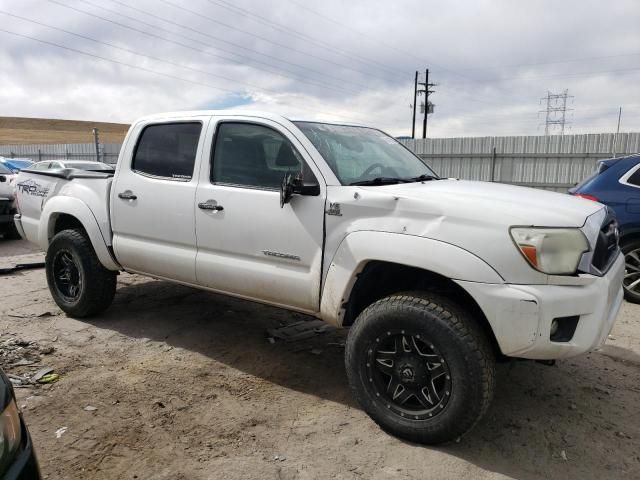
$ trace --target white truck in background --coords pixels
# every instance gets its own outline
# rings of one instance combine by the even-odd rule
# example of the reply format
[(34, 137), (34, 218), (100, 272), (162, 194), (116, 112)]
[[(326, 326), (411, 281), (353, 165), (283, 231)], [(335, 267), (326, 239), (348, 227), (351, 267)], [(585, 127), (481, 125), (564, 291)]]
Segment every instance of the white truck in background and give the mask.
[(508, 357), (548, 360), (570, 357), (597, 348), (609, 334), (622, 301), (623, 258), (619, 252), (616, 222), (604, 205), (571, 196), (501, 184), (441, 179), (420, 159), (393, 138), (376, 129), (318, 122), (294, 122), (277, 115), (252, 112), (198, 111), (149, 116), (134, 123), (125, 139), (115, 172), (96, 173), (69, 169), (21, 172), (17, 182), (19, 211), (15, 224), (23, 236), (46, 251), (46, 276), (54, 301), (71, 317), (97, 315), (113, 302), (118, 271), (133, 272), (312, 315), (334, 325), (350, 328), (344, 357), (352, 391), (366, 412), (387, 431), (416, 442), (438, 443), (456, 439), (470, 429), (486, 411), (492, 398), (495, 360)]

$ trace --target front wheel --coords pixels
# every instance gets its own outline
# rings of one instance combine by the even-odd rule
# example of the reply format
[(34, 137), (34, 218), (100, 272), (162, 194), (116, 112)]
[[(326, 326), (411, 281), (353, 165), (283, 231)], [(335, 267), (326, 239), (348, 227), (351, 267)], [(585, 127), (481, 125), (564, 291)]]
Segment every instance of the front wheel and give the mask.
[(419, 443), (434, 444), (455, 440), (471, 429), (487, 410), (493, 394), (495, 359), (487, 338), (472, 320), (469, 314), (445, 297), (432, 293), (413, 292), (389, 296), (378, 301), (362, 311), (349, 333), (346, 348), (346, 368), (350, 385), (356, 398), (363, 408), (383, 429), (399, 437)]
[(61, 309), (71, 317), (78, 318), (88, 317), (104, 311), (111, 303), (115, 294), (117, 273), (107, 269), (102, 265), (97, 257), (89, 239), (83, 231), (77, 230), (64, 230), (55, 235), (48, 248), (45, 261), (47, 282), (54, 301)]
[(622, 251), (625, 257), (625, 273), (623, 281), (624, 295), (627, 301), (635, 303), (640, 303), (640, 240), (633, 240), (624, 243), (621, 248)]

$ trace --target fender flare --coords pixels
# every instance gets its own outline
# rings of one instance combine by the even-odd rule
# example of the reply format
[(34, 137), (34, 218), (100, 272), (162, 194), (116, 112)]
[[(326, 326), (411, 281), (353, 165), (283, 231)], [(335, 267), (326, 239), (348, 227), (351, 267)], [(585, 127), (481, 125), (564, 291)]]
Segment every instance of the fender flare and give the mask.
[(369, 261), (380, 261), (394, 263), (423, 269), (454, 280), (500, 284), (504, 283), (504, 279), (486, 262), (472, 253), (454, 245), (441, 241), (423, 237), (396, 233), (369, 231), (358, 231), (349, 234), (342, 240), (328, 268), (321, 296), (320, 315), (323, 320), (334, 325), (341, 325), (345, 314), (344, 304), (349, 300), (351, 291), (357, 280), (359, 274)]
[(87, 204), (76, 198), (65, 196), (59, 196), (53, 198), (46, 203), (42, 211), (38, 233), (38, 242), (41, 248), (46, 251), (54, 234), (55, 223), (58, 216), (62, 214), (66, 214), (75, 217), (83, 226), (89, 238), (99, 260), (104, 267), (110, 270), (120, 270), (121, 266), (116, 262), (108, 248), (99, 226), (97, 219)]

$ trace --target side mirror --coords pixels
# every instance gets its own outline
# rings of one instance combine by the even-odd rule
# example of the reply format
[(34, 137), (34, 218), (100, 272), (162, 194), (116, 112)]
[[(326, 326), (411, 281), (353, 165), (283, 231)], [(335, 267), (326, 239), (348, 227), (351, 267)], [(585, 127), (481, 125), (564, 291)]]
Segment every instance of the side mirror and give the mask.
[(320, 193), (320, 185), (316, 182), (303, 182), (301, 173), (294, 177), (291, 173), (286, 173), (283, 178), (280, 190), (280, 205), (282, 209), (285, 203), (289, 203), (293, 194), (296, 194), (306, 196), (318, 196)]
[(0, 175), (0, 183), (2, 183), (6, 182), (7, 178), (6, 180), (6, 176), (2, 175)]

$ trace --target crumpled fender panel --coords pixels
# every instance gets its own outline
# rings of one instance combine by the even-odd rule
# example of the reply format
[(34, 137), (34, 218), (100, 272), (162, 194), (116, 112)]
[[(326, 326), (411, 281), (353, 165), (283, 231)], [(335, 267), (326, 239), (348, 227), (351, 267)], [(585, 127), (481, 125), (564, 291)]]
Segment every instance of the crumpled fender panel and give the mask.
[(329, 266), (323, 289), (321, 303), (321, 318), (329, 323), (341, 325), (345, 312), (343, 306), (348, 300), (358, 275), (369, 261), (385, 261), (424, 269), (444, 276), (448, 278), (478, 282), (502, 284), (504, 281), (494, 269), (481, 259), (466, 250), (445, 242), (417, 236), (389, 232), (367, 231), (356, 231), (347, 235), (340, 244)]

